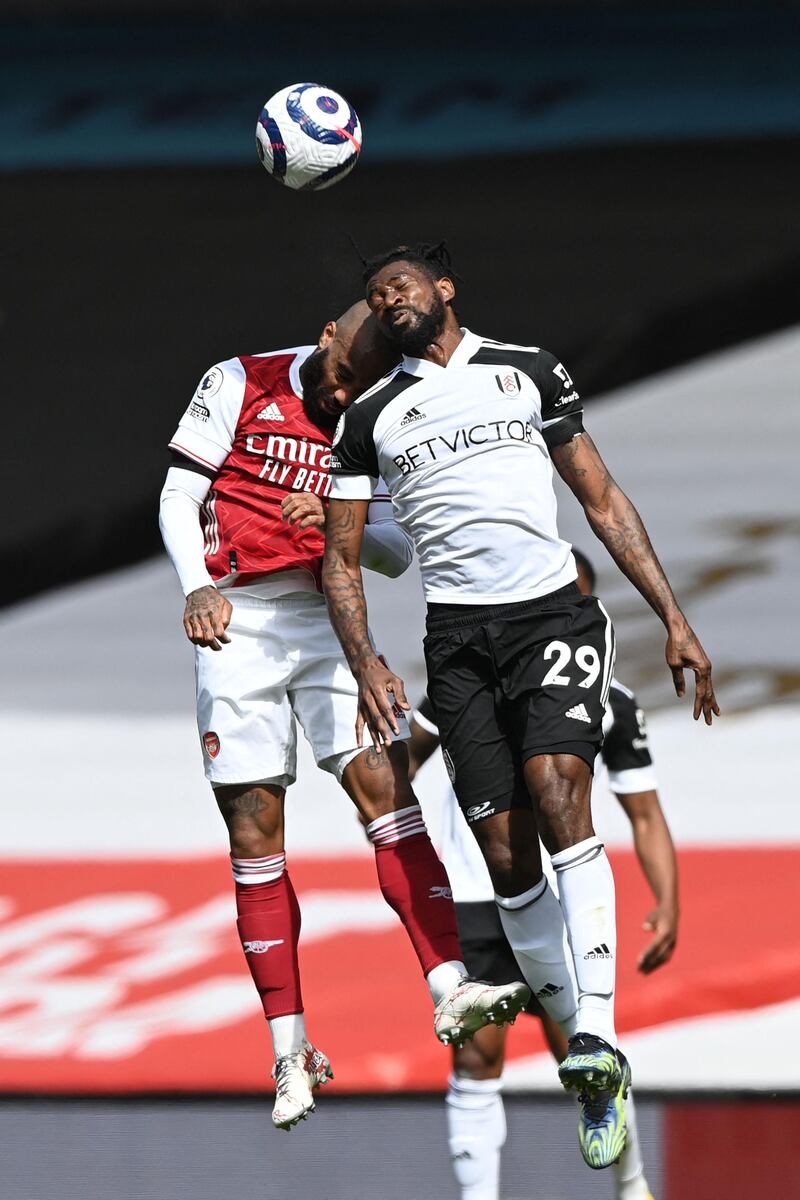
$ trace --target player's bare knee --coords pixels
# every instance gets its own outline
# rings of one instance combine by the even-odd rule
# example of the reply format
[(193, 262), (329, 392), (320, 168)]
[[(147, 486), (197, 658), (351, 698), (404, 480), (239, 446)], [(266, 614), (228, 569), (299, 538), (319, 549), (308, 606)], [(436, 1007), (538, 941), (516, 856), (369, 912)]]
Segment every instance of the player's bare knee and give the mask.
[(521, 894), (537, 884), (542, 875), (542, 868), (538, 837), (532, 814), (529, 810), (517, 809), (474, 824), (471, 828), (479, 844), (491, 877), (496, 894), (507, 897)]
[(459, 1077), (479, 1080), (500, 1078), (503, 1069), (505, 1054), (505, 1031), (493, 1026), (488, 1026), (478, 1031), (473, 1038), (453, 1050), (453, 1073)]
[(346, 767), (342, 777), (342, 785), (358, 808), (363, 820), (368, 823), (379, 817), (419, 803), (408, 780), (408, 758), (405, 746), (401, 744), (394, 744), (387, 749), (377, 750), (371, 746), (351, 761)]
[(254, 858), (280, 852), (283, 848), (284, 822), (283, 811), (284, 789), (269, 789), (263, 786), (243, 785), (231, 785), (214, 789), (218, 806), (228, 829), (232, 854), (238, 858)]

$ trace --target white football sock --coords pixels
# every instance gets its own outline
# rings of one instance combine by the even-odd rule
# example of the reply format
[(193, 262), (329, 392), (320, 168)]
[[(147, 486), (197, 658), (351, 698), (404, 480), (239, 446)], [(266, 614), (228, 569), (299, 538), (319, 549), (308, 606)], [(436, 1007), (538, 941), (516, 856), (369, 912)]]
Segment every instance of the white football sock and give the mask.
[(626, 1118), (628, 1131), (626, 1148), (619, 1162), (614, 1165), (616, 1200), (636, 1200), (650, 1193), (643, 1175), (644, 1167), (639, 1137), (632, 1089), (629, 1090), (625, 1105)]
[(564, 917), (560, 906), (546, 879), (542, 878), (535, 887), (516, 897), (495, 897), (502, 925), (524, 977), (535, 996), (549, 1015), (561, 1024), (568, 1036), (576, 1030), (574, 1020), (577, 1007), (577, 993), (569, 962)]
[(439, 964), (430, 971), (426, 977), (426, 981), (429, 987), (432, 999), (435, 1005), (452, 991), (455, 986), (467, 975), (467, 970), (463, 962), (455, 960), (451, 960)]
[(454, 1173), (461, 1190), (461, 1200), (499, 1200), (500, 1152), (506, 1140), (506, 1124), (500, 1079), (476, 1080), (451, 1075), (446, 1099), (450, 1155)]
[(557, 875), (560, 900), (571, 948), (578, 991), (577, 1027), (579, 1031), (599, 1036), (616, 1048), (617, 1042), (614, 1021), (615, 962), (616, 956), (615, 893), (613, 875), (601, 841), (595, 836), (553, 855), (551, 861)]
[(303, 1014), (299, 1013), (271, 1018), (268, 1022), (272, 1038), (274, 1054), (276, 1059), (288, 1054), (294, 1053), (300, 1050), (306, 1038), (306, 1028)]

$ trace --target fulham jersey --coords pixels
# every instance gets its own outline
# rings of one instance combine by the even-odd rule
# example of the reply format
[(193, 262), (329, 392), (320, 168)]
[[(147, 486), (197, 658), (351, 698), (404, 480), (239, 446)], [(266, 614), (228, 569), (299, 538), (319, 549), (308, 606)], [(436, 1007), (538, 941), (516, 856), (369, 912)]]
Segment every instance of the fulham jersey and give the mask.
[[(605, 738), (601, 751), (602, 762), (606, 769), (609, 789), (617, 795), (653, 790), (658, 787), (649, 747), (644, 713), (638, 706), (634, 693), (612, 678), (603, 725)], [(478, 845), (461, 812), (453, 788), (448, 786), (442, 817), (441, 838), (441, 856), (448, 874), (456, 903), (485, 902), (495, 899), (493, 885)], [(432, 706), (426, 697), (414, 714), (414, 720), (429, 732), (438, 737), (438, 731)], [(549, 858), (543, 851), (543, 860), (549, 874)]]
[(558, 535), (550, 449), (582, 432), (582, 404), (569, 373), (553, 355), (536, 347), (523, 347), (494, 341), (463, 330), (463, 338), (446, 366), (408, 357), (348, 410), (337, 429), (332, 460), (333, 499), (369, 499), (381, 475), (392, 497), (396, 519), (414, 541), (427, 601), (454, 604), (491, 604), (522, 601), (548, 594), (574, 580), (577, 573), (569, 544)]
[(321, 566), (325, 540), (321, 530), (302, 530), (283, 519), (280, 504), (291, 492), (310, 491), (326, 500), (330, 491), (331, 433), (313, 422), (304, 409), (300, 367), (315, 347), (307, 346), (229, 360), (213, 366), (203, 377), (169, 445), (179, 465), (202, 472), (213, 481), (201, 511), (206, 567), (217, 585), (244, 587), (290, 571), (291, 590), (321, 589)]

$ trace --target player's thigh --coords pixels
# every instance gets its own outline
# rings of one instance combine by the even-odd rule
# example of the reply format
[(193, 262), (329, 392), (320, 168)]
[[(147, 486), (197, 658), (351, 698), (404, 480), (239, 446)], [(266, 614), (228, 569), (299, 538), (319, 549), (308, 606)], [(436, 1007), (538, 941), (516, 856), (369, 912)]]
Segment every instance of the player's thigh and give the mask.
[(195, 656), (197, 716), (206, 776), (213, 786), (264, 782), (284, 787), (294, 780), (296, 768), (296, 733), (287, 691), (290, 668), (284, 644), (275, 627), (274, 612), (267, 603), (234, 598), (233, 616), (228, 631), (231, 641), (218, 651), (197, 647)]
[(507, 731), (501, 724), (496, 702), (497, 691), (491, 658), (481, 641), (480, 629), (470, 629), (428, 633), (424, 642), (428, 682), (428, 692), (436, 714), (444, 761), (461, 808), (468, 822), (474, 825), (519, 803), (530, 807), (519, 777)]
[(333, 774), (341, 782), (344, 771), (349, 762), (362, 752), (356, 738), (356, 723), (358, 715), (358, 686), (345, 659), (338, 639), (330, 623), (326, 606), (320, 597), (320, 603), (303, 604), (284, 614), (286, 641), (294, 646), (294, 660), (289, 687), (289, 698), (293, 710), (313, 751), (317, 765)]

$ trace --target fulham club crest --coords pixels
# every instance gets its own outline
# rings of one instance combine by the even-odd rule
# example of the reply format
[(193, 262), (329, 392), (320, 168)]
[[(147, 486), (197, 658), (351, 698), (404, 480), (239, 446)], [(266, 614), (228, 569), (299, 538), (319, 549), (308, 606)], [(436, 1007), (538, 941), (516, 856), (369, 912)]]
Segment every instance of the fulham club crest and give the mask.
[(505, 396), (515, 396), (520, 394), (521, 388), (521, 382), (519, 374), (515, 371), (509, 371), (502, 374), (497, 374), (495, 377), (498, 388)]
[(210, 758), (215, 759), (219, 753), (220, 747), (220, 740), (218, 735), (214, 731), (209, 731), (203, 735), (203, 745)]

